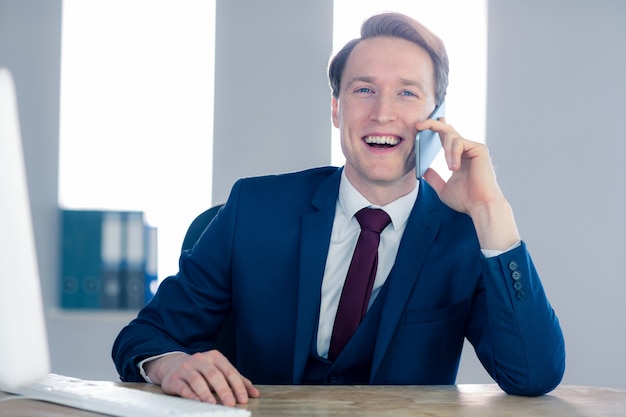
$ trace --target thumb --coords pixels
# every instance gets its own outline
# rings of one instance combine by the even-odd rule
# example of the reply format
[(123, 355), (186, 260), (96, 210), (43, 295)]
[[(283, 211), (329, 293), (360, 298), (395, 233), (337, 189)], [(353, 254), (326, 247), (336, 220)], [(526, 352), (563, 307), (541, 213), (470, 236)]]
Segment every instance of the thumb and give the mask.
[(429, 185), (430, 185), (434, 188), (438, 195), (441, 195), (441, 193), (446, 184), (445, 180), (434, 170), (432, 168), (428, 168), (424, 174), (423, 179), (427, 181)]

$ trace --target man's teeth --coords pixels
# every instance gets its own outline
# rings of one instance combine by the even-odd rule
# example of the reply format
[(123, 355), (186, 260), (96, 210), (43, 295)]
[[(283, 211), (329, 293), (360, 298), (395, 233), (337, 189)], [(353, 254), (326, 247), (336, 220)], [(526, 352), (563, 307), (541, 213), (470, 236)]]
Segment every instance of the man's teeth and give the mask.
[(364, 141), (368, 144), (389, 145), (393, 146), (397, 145), (400, 141), (401, 140), (397, 137), (393, 136), (367, 136)]

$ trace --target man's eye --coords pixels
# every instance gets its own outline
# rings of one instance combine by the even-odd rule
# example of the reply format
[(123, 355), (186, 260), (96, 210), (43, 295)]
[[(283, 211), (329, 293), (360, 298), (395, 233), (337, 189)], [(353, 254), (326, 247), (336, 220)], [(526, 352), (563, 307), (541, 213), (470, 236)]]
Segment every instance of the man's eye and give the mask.
[(401, 95), (409, 97), (417, 97), (417, 95), (410, 91), (406, 91), (406, 90), (401, 92)]
[(373, 91), (370, 88), (366, 87), (363, 87), (356, 89), (356, 92), (359, 93), (370, 93)]

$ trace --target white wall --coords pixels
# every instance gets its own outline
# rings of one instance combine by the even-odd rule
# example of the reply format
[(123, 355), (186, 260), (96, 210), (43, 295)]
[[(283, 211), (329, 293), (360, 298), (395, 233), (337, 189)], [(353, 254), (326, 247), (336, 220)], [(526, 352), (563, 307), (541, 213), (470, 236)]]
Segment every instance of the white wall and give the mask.
[(225, 202), (233, 182), (241, 177), (284, 172), (330, 164), (331, 152), (330, 92), (326, 75), (326, 70), (332, 47), (332, 0), (317, 0), (313, 2), (297, 2), (285, 0), (217, 0), (215, 90), (213, 200), (215, 204)]
[[(621, 0), (490, 0), (489, 5), (489, 41), (487, 135), (501, 186), (513, 204), (523, 238), (527, 240), (566, 335), (568, 362), (565, 383), (626, 388), (626, 322), (626, 273), (622, 265), (626, 179), (621, 158), (626, 154), (626, 80), (626, 4)], [(263, 8), (253, 0), (218, 0), (218, 62), (232, 62), (232, 69), (217, 65), (216, 107), (215, 136), (214, 202), (222, 202), (236, 177), (297, 169), (328, 162), (330, 141), (323, 142), (330, 131), (329, 106), (324, 72), (328, 58), (324, 49), (332, 26), (328, 16), (329, 2), (263, 2)], [(14, 70), (19, 98), (35, 227), (46, 302), (55, 303), (58, 235), (56, 220), (58, 133), (58, 95), (61, 0), (0, 0), (0, 63)], [(108, 354), (112, 337), (127, 317), (51, 317), (51, 339), (54, 371), (88, 377), (115, 378)], [(470, 354), (464, 359), (459, 382), (488, 382)], [(300, 78), (310, 80), (306, 91), (294, 90)], [(248, 37), (229, 31), (254, 29)], [(89, 359), (79, 353), (87, 348), (94, 354)], [(253, 100), (253, 104), (239, 105), (241, 97)], [(452, 71), (463, 71), (452, 62)], [(237, 91), (237, 80), (246, 82)]]
[(42, 284), (46, 301), (51, 301), (57, 270), (57, 253), (50, 248), (56, 248), (58, 232), (57, 218), (58, 168), (59, 87), (60, 65), (61, 0), (0, 0), (0, 65), (9, 68), (15, 81), (18, 100), (28, 182), (30, 189), (30, 197)]
[(522, 1), (490, 0), (489, 12), (487, 140), (497, 166), (500, 184), (511, 200), (523, 238), (527, 241), (565, 333), (567, 354), (566, 383), (626, 387), (626, 270), (623, 265), (626, 254), (626, 172), (623, 167), (626, 149), (626, 3), (622, 0), (526, 0)]

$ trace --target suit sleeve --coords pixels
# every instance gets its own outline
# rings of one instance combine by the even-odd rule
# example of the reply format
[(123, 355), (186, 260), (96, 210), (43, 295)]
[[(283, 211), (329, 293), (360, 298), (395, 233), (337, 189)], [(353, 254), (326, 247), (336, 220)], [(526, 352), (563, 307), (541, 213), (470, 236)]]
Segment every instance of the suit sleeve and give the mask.
[[(193, 249), (182, 253), (179, 263), (179, 272), (163, 281), (154, 297), (139, 313), (137, 317), (121, 330), (113, 345), (112, 358), (122, 381), (144, 382), (137, 364), (144, 359), (170, 352), (177, 351), (192, 353), (213, 350), (220, 328), (232, 310), (231, 272), (230, 265), (234, 219), (235, 203), (231, 202), (226, 204), (202, 235)], [(231, 196), (239, 189), (237, 184)]]
[(519, 247), (493, 258), (483, 258), (483, 288), (478, 292), (470, 319), (468, 331), (468, 339), (473, 345), (480, 360), (485, 368), (502, 389), (509, 394), (531, 396), (542, 395), (554, 389), (560, 382), (563, 376), (565, 367), (565, 353), (564, 340), (558, 319), (547, 298), (537, 272), (524, 242)]

